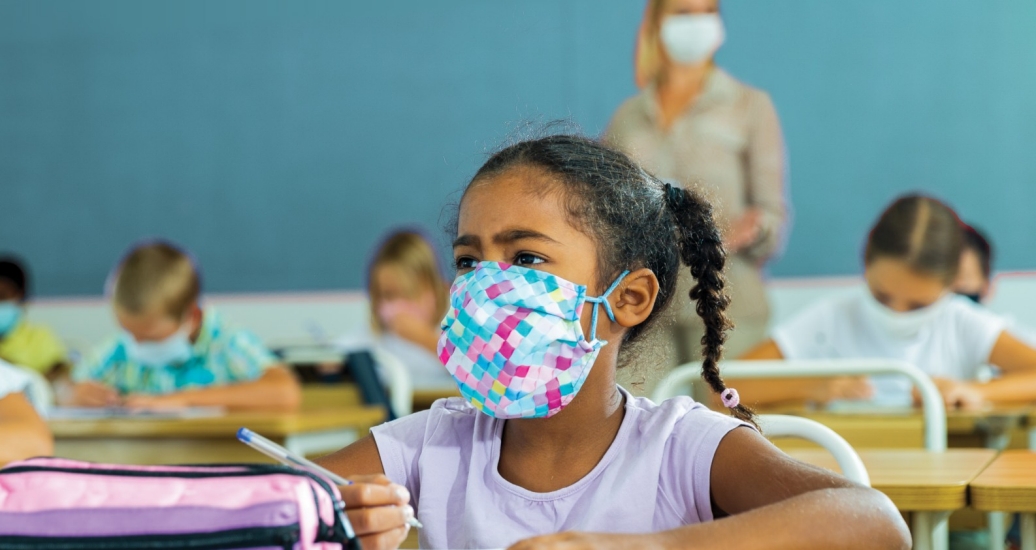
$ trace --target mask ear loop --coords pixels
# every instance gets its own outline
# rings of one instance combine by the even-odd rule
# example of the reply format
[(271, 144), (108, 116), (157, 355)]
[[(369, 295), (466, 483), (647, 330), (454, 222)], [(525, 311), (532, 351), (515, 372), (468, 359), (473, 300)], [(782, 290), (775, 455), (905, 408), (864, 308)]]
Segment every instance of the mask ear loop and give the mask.
[(587, 297), (585, 301), (594, 304), (592, 313), (591, 326), (590, 341), (596, 340), (596, 332), (598, 317), (598, 304), (604, 305), (607, 317), (613, 322), (616, 320), (610, 304), (607, 300), (608, 297), (631, 271), (626, 270), (615, 280), (601, 296), (595, 297)]

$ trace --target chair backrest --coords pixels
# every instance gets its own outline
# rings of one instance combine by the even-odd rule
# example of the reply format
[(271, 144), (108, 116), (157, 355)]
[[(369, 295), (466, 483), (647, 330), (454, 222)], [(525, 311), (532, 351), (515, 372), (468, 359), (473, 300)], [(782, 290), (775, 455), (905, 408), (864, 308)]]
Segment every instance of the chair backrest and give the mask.
[[(829, 360), (762, 360), (758, 361), (734, 360), (721, 362), (720, 368), (725, 379), (764, 378), (806, 378), (867, 375), (882, 374), (899, 374), (909, 378), (921, 395), (925, 426), (925, 449), (932, 451), (944, 451), (947, 447), (946, 412), (941, 395), (929, 376), (908, 362), (889, 359), (833, 359)], [(700, 376), (701, 363), (688, 363), (673, 370), (659, 383), (652, 395), (652, 400), (657, 403), (679, 394), (681, 389)]]
[(821, 446), (833, 455), (845, 477), (855, 482), (865, 485), (870, 486), (869, 476), (863, 463), (859, 456), (848, 442), (831, 429), (816, 421), (801, 417), (782, 415), (759, 415), (757, 420), (763, 433), (767, 438), (790, 437), (796, 437), (808, 440)]
[(402, 361), (390, 352), (382, 349), (374, 349), (372, 352), (375, 360), (382, 370), (383, 375), (388, 386), (392, 408), (398, 416), (407, 416), (413, 411), (413, 385), (411, 374)]
[[(405, 416), (411, 413), (413, 408), (413, 384), (410, 373), (401, 360), (389, 352), (376, 346), (360, 349), (354, 353), (367, 354), (373, 358), (373, 364), (368, 365), (362, 357), (354, 357), (353, 377), (361, 388), (366, 401), (389, 406), (394, 417)], [(277, 349), (275, 353), (285, 362), (291, 364), (304, 364), (337, 361), (343, 359), (343, 351), (336, 348), (324, 345), (316, 346), (294, 346)], [(373, 386), (375, 380), (388, 386), (388, 395)], [(375, 364), (380, 368), (380, 377), (372, 370), (368, 372)], [(344, 353), (346, 362), (353, 353)]]

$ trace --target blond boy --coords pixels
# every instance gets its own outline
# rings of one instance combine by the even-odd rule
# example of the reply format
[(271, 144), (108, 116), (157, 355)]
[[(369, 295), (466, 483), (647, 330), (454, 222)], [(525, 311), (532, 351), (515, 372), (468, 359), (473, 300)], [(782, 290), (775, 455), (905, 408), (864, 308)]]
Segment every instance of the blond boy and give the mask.
[(123, 331), (114, 341), (102, 347), (88, 360), (76, 365), (72, 375), (75, 382), (74, 403), (80, 406), (120, 406), (154, 408), (194, 406), (222, 406), (232, 410), (296, 410), (300, 399), (300, 390), (296, 379), (250, 332), (225, 328), (215, 310), (199, 306), (200, 278), (192, 259), (176, 246), (166, 242), (154, 242), (134, 247), (117, 268), (112, 291), (114, 313)]

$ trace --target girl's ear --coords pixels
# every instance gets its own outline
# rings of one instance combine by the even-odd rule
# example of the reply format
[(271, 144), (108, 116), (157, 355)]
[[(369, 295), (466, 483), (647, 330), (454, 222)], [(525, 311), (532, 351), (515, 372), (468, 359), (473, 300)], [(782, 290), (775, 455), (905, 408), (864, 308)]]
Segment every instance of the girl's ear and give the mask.
[(659, 283), (653, 271), (647, 268), (641, 268), (629, 274), (619, 286), (614, 297), (610, 297), (613, 301), (612, 309), (618, 324), (625, 328), (631, 328), (644, 322), (653, 311), (659, 288)]

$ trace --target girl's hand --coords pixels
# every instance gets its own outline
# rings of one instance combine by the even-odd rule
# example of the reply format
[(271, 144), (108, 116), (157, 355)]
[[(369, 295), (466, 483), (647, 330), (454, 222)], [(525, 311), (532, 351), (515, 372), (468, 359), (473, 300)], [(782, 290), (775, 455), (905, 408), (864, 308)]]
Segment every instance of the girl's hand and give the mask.
[(94, 381), (84, 381), (74, 385), (73, 392), (72, 401), (75, 406), (90, 407), (111, 407), (120, 405), (120, 397), (117, 391), (110, 387)]
[(943, 397), (945, 406), (949, 410), (979, 410), (987, 406), (987, 401), (983, 393), (975, 385), (965, 382), (942, 378), (934, 378), (933, 380)]
[(190, 405), (182, 396), (174, 393), (166, 395), (132, 394), (128, 395), (125, 400), (124, 405), (129, 408), (134, 409), (157, 410), (164, 410), (185, 408)]
[(874, 391), (872, 384), (868, 381), (866, 377), (858, 376), (844, 376), (827, 379), (822, 388), (821, 395), (818, 395), (816, 401), (826, 403), (835, 400), (864, 400), (873, 397)]
[(407, 522), (414, 517), (414, 509), (409, 505), (410, 495), (406, 488), (392, 483), (383, 475), (351, 476), (347, 478), (355, 484), (339, 487), (345, 503), (347, 516), (357, 535), (364, 550), (396, 549), (406, 538), (410, 528)]
[(565, 532), (556, 534), (534, 537), (520, 541), (511, 546), (508, 550), (597, 550), (662, 547), (662, 544), (652, 544), (653, 535), (602, 534), (598, 533)]

